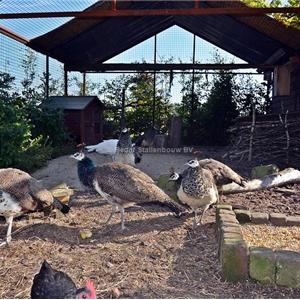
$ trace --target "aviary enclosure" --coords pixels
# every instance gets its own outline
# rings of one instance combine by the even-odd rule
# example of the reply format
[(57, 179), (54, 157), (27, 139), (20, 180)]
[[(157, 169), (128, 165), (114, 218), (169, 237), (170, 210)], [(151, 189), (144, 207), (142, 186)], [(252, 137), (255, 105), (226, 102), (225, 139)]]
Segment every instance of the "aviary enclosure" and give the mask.
[[(300, 298), (300, 238), (299, 132), (300, 70), (300, 5), (291, 1), (270, 4), (266, 1), (124, 1), (69, 1), (1, 0), (0, 6), (0, 298), (33, 298), (37, 295), (75, 298), (83, 292), (90, 298), (139, 298)], [(46, 270), (40, 267), (45, 259), (53, 269), (67, 273), (73, 282), (68, 296), (61, 281), (50, 291), (35, 275)], [(91, 177), (82, 181), (79, 165), (70, 155), (84, 147), (84, 142), (90, 146), (80, 153), (93, 161)], [(173, 202), (173, 208), (186, 203), (185, 212), (177, 219), (162, 202)], [(204, 215), (202, 224), (195, 226), (194, 217), (207, 204), (213, 204)], [(204, 190), (210, 185), (216, 188), (218, 201), (214, 202)], [(148, 201), (157, 189), (165, 196), (154, 203)], [(118, 160), (121, 155), (138, 155), (138, 161)], [(211, 181), (200, 176), (203, 169), (210, 173)], [(170, 175), (180, 174), (181, 181), (170, 181)], [(201, 191), (191, 198), (190, 185)], [(18, 169), (16, 175), (5, 176), (10, 168)], [(201, 179), (192, 184), (194, 169)], [(120, 231), (120, 221), (124, 216), (126, 229)], [(39, 200), (42, 192), (51, 198)], [(131, 193), (129, 202), (126, 193)]]

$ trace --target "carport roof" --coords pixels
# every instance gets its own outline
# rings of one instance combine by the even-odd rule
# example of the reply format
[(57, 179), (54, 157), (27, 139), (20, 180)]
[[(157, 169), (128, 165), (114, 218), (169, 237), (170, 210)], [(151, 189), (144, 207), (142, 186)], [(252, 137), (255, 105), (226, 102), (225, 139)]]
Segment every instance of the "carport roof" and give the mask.
[[(271, 17), (265, 15), (259, 16), (237, 16), (219, 15), (215, 16), (209, 15), (203, 16), (188, 15), (184, 16), (150, 16), (128, 17), (110, 17), (94, 19), (83, 19), (75, 18), (63, 25), (49, 32), (30, 41), (29, 46), (42, 53), (57, 59), (65, 64), (66, 69), (77, 70), (75, 68), (88, 70), (93, 69), (107, 60), (140, 43), (154, 35), (172, 26), (177, 25), (240, 58), (252, 64), (281, 63), (300, 50), (300, 31), (286, 26)], [(193, 8), (194, 2), (190, 1), (119, 1), (117, 9), (136, 9), (177, 8)], [(201, 5), (207, 7), (242, 7), (246, 5), (238, 1), (201, 1)], [(110, 9), (111, 2), (107, 1), (99, 1), (86, 10), (93, 10)]]

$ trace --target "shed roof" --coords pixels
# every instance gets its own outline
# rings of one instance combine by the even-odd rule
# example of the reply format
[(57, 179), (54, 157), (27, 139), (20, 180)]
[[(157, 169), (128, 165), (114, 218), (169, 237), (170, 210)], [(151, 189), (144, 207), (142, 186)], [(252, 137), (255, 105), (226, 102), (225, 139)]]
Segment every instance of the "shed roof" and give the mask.
[(87, 107), (88, 104), (95, 99), (98, 101), (100, 105), (104, 105), (102, 103), (97, 96), (52, 96), (54, 97), (49, 97), (49, 101), (45, 102), (46, 107), (53, 109), (59, 109), (78, 110), (82, 110)]
[[(66, 68), (74, 70), (79, 69), (89, 70), (154, 35), (174, 25), (179, 26), (252, 64), (273, 63), (280, 63), (287, 60), (289, 56), (300, 50), (300, 31), (286, 26), (267, 15), (254, 17), (221, 15), (217, 16), (159, 16), (125, 17), (110, 17), (94, 19), (83, 19), (75, 18), (58, 28), (30, 41), (29, 46), (43, 53), (51, 56), (65, 63)], [(140, 9), (171, 8), (192, 8), (194, 4), (192, 1), (120, 1), (117, 9)], [(201, 5), (208, 7), (242, 7), (246, 5), (238, 1), (201, 1)], [(86, 10), (109, 9), (111, 4), (107, 1), (99, 1)]]

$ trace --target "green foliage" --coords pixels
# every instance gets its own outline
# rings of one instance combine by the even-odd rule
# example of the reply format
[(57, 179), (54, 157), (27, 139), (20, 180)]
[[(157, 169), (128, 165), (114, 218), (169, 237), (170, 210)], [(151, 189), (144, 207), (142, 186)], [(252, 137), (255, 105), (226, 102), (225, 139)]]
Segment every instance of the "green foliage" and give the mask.
[[(106, 81), (99, 92), (102, 96), (103, 101), (106, 107), (105, 116), (106, 123), (104, 125), (105, 132), (110, 134), (104, 137), (106, 138), (117, 137), (113, 134), (120, 128), (120, 123), (121, 109), (123, 90), (126, 89), (125, 100), (125, 112), (126, 126), (130, 128), (131, 132), (135, 135), (139, 135), (143, 131), (152, 125), (152, 115), (154, 91), (153, 86), (154, 81), (153, 74), (145, 73), (139, 73), (132, 75), (122, 75), (110, 81)], [(174, 111), (173, 105), (170, 102), (170, 95), (167, 91), (167, 87), (168, 77), (157, 73), (156, 83), (155, 104), (155, 123), (161, 133), (165, 133), (167, 130), (167, 123)]]
[[(281, 7), (285, 6), (290, 7), (300, 7), (300, 3), (299, 0), (290, 0), (286, 1), (278, 0), (242, 0), (243, 2), (249, 6), (254, 7)], [(273, 14), (272, 16), (279, 21), (285, 24), (285, 25), (300, 29), (300, 15), (298, 14)]]
[[(11, 92), (14, 84), (14, 78), (5, 73), (0, 73), (0, 167), (16, 167), (27, 171), (31, 171), (46, 164), (53, 154), (59, 154), (58, 148), (62, 146), (68, 139), (68, 136), (64, 129), (62, 112), (47, 110), (42, 104), (45, 99), (45, 89), (41, 88), (45, 82), (42, 81), (41, 85), (37, 88), (36, 67), (36, 59), (35, 55), (32, 51), (28, 51), (25, 58), (22, 63), (24, 69), (25, 77), (22, 83), (22, 90), (21, 95)], [(50, 86), (54, 87), (54, 83), (50, 81)]]
[(229, 137), (227, 131), (233, 120), (238, 116), (238, 112), (233, 97), (233, 80), (232, 75), (222, 71), (214, 77), (211, 90), (207, 102), (203, 106), (201, 116), (202, 114), (202, 123), (203, 129), (202, 140), (203, 144), (216, 145), (227, 145)]
[[(247, 116), (251, 114), (252, 110), (251, 104), (253, 100), (257, 112), (262, 114), (266, 112), (270, 105), (270, 101), (266, 93), (266, 87), (255, 80), (249, 75), (234, 75), (227, 72), (221, 71), (215, 75), (194, 75), (194, 95), (192, 95), (192, 86), (193, 76), (183, 74), (181, 79), (182, 89), (182, 102), (176, 106), (176, 111), (183, 121), (183, 138), (185, 144), (204, 145), (226, 145), (229, 141), (227, 130), (232, 123), (233, 119), (239, 116)], [(217, 51), (213, 58), (214, 63), (226, 63)]]
[(13, 166), (27, 171), (31, 171), (35, 168), (43, 166), (50, 157), (51, 153), (51, 148), (42, 144), (41, 136), (33, 138), (31, 133), (32, 125), (28, 122), (26, 113), (23, 108), (18, 106), (17, 101), (15, 102), (6, 103), (2, 98), (0, 101), (0, 167), (6, 167)]

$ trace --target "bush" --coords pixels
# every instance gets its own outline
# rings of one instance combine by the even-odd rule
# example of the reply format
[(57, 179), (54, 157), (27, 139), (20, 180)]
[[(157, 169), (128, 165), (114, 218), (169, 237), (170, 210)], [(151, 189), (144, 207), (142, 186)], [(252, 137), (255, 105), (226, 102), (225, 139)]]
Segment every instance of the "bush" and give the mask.
[(27, 171), (31, 171), (36, 168), (43, 166), (51, 156), (51, 148), (42, 144), (42, 138), (41, 136), (33, 138), (31, 133), (32, 127), (23, 108), (14, 102), (11, 101), (7, 102), (0, 100), (0, 167), (12, 167), (20, 168)]

